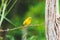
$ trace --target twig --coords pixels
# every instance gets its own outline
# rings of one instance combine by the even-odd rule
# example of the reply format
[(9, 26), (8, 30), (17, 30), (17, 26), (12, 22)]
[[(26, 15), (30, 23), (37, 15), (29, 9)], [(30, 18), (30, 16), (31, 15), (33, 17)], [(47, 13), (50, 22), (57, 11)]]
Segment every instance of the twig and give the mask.
[[(0, 32), (6, 31), (9, 32), (7, 31), (12, 31), (18, 29), (26, 28), (26, 26), (20, 26), (20, 27), (9, 29), (4, 30), (0, 30)], [(44, 23), (40, 24), (34, 25), (29, 25), (32, 26), (40, 26), (44, 24)]]

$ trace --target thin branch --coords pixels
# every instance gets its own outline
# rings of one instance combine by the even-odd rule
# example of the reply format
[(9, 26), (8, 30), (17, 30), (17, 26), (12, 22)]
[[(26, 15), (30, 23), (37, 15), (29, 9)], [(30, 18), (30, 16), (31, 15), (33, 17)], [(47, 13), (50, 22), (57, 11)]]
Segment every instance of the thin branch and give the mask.
[[(0, 30), (0, 32), (6, 31), (9, 32), (7, 31), (12, 31), (18, 29), (26, 28), (27, 26), (20, 26), (20, 27), (9, 29), (4, 30)], [(33, 26), (32, 27), (44, 25), (44, 23), (41, 24), (33, 25), (32, 24), (28, 26)]]

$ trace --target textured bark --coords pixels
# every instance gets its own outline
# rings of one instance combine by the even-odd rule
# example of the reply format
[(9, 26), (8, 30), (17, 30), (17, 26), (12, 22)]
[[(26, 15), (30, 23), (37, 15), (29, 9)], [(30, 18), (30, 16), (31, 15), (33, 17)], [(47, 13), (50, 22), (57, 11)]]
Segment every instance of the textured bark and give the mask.
[(49, 40), (60, 40), (60, 26), (59, 23), (60, 25), (59, 21), (60, 22), (59, 18), (60, 20), (59, 15), (59, 9), (58, 11), (59, 7), (59, 0), (46, 0), (46, 9), (45, 13), (46, 11), (45, 16), (46, 28), (46, 39)]

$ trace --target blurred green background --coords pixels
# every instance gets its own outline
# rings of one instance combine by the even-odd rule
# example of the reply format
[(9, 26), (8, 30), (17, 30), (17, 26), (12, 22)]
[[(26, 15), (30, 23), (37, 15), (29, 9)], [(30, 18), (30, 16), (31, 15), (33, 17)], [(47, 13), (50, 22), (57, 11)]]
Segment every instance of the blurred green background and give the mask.
[[(45, 29), (45, 0), (17, 0), (16, 4), (14, 6), (7, 16), (6, 17), (10, 20), (11, 20), (14, 25), (11, 24), (5, 20), (4, 21), (2, 26), (4, 26), (6, 28), (15, 28), (16, 26), (16, 28), (22, 25), (24, 20), (28, 17), (32, 17), (32, 22), (31, 23), (32, 25), (36, 25), (37, 26), (30, 26), (28, 27), (28, 31), (27, 40), (46, 40)], [(21, 29), (16, 29), (18, 30), (11, 31), (6, 33), (6, 36), (8, 40), (21, 40), (22, 36), (22, 32)], [(7, 9), (8, 10), (11, 6), (14, 1), (15, 0), (11, 0), (11, 1), (8, 6)], [(60, 8), (59, 7), (59, 9), (60, 9)], [(39, 25), (37, 25), (37, 24), (38, 24)]]

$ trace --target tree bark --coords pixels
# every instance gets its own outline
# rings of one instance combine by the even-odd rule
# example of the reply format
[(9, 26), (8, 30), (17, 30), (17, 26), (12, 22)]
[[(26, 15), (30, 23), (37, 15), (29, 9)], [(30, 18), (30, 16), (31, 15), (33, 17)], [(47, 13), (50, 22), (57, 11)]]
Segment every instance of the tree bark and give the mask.
[(46, 29), (46, 39), (49, 40), (60, 40), (60, 27), (59, 23), (60, 25), (59, 21), (60, 22), (59, 18), (60, 20), (59, 15), (59, 0), (46, 0), (46, 9), (45, 13), (46, 11), (45, 16)]

